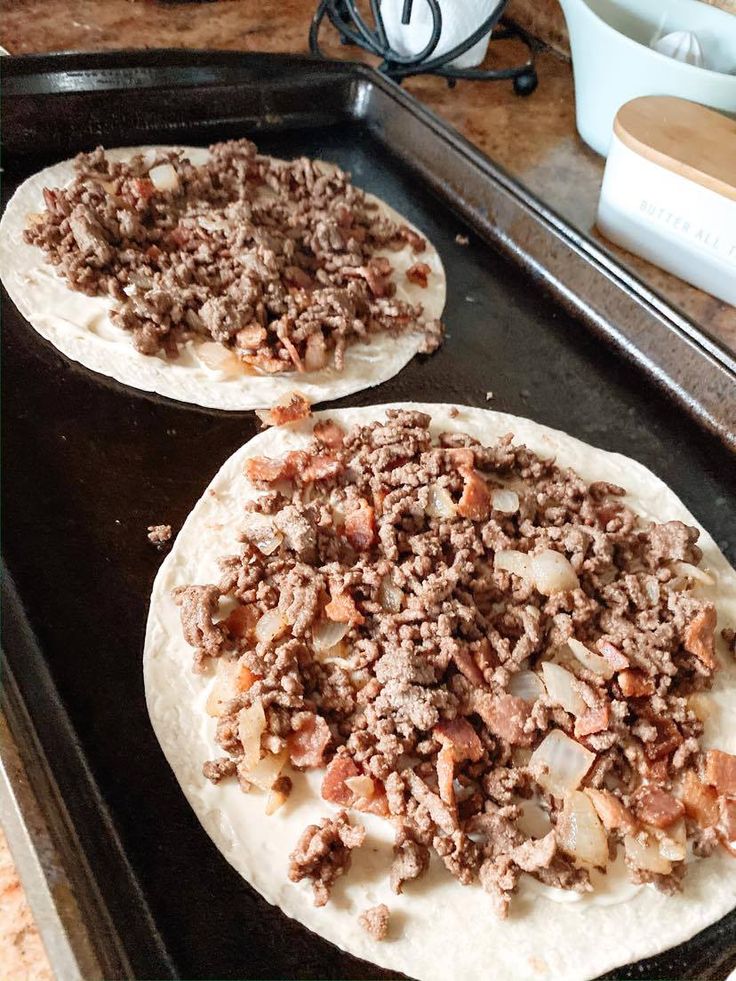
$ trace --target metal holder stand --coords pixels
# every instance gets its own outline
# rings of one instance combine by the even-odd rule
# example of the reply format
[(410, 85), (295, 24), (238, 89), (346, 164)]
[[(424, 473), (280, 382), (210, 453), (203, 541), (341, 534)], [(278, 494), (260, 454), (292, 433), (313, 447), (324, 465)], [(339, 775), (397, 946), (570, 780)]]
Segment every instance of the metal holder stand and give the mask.
[[(424, 50), (416, 55), (401, 55), (389, 45), (380, 7), (380, 0), (369, 0), (374, 25), (368, 23), (358, 9), (356, 0), (321, 0), (310, 25), (309, 41), (311, 53), (324, 57), (319, 45), (319, 31), (326, 16), (338, 32), (343, 44), (353, 44), (381, 59), (378, 70), (387, 76), (399, 82), (406, 77), (419, 74), (435, 74), (447, 78), (449, 87), (454, 87), (458, 79), (491, 80), (513, 79), (514, 91), (520, 95), (529, 95), (537, 88), (538, 79), (533, 60), (534, 50), (531, 38), (501, 17), (509, 0), (500, 0), (490, 15), (469, 37), (441, 56), (431, 57), (440, 40), (442, 25), (442, 14), (438, 0), (423, 0), (430, 8), (432, 16), (432, 32)], [(450, 63), (468, 50), (491, 31), (495, 31), (490, 41), (517, 38), (522, 40), (529, 50), (529, 60), (522, 65), (499, 69), (455, 68)], [(404, 0), (402, 12), (402, 24), (407, 25), (411, 19), (413, 0)], [(498, 30), (494, 30), (500, 22), (504, 25)]]

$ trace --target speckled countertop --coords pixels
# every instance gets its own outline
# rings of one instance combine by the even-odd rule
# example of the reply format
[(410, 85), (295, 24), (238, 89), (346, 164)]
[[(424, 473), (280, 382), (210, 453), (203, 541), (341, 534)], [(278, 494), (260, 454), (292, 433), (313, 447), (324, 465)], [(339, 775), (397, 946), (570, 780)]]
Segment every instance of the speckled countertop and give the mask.
[[(579, 230), (597, 237), (593, 226), (604, 163), (582, 144), (575, 131), (572, 75), (569, 63), (549, 50), (538, 56), (539, 89), (526, 100), (515, 96), (509, 83), (461, 82), (453, 91), (440, 79), (428, 77), (408, 80), (406, 88), (507, 170)], [(257, 3), (248, 0), (220, 0), (202, 4), (127, 0), (14, 0), (4, 5), (0, 42), (11, 54), (73, 50), (91, 50), (157, 46), (231, 49), (249, 51), (307, 51), (307, 30), (317, 0), (285, 0)], [(0, 831), (0, 981), (45, 978), (51, 975)], [(610, 246), (615, 255), (650, 286), (723, 343), (736, 350), (736, 310), (634, 257)], [(501, 55), (492, 47), (493, 59), (507, 56), (516, 60), (524, 53), (512, 44), (501, 45)], [(540, 13), (531, 0), (514, 0), (514, 10)], [(331, 40), (326, 49), (343, 58), (346, 50)]]

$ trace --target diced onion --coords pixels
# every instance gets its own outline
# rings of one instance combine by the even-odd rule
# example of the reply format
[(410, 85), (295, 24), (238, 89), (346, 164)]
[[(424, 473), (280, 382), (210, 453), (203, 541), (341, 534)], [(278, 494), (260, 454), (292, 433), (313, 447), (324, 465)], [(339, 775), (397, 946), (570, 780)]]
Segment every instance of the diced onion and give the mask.
[(272, 609), (263, 614), (256, 624), (254, 631), (257, 642), (266, 644), (277, 638), (283, 634), (287, 626), (287, 622), (278, 609)]
[(525, 579), (529, 579), (530, 575), (530, 557), (524, 553), (514, 550), (500, 550), (495, 552), (494, 559), (494, 569), (507, 571)]
[(338, 645), (343, 639), (350, 629), (350, 625), (346, 623), (335, 622), (330, 620), (322, 620), (313, 628), (312, 637), (312, 641), (314, 649), (317, 653), (323, 653), (330, 650)]
[(614, 671), (610, 663), (603, 657), (593, 652), (585, 645), (574, 638), (568, 639), (568, 647), (579, 662), (588, 670), (608, 680), (613, 677)]
[(250, 771), (257, 766), (260, 758), (261, 748), (261, 736), (266, 726), (266, 720), (264, 710), (259, 699), (250, 706), (243, 709), (238, 713), (238, 736), (243, 746), (243, 753), (242, 766), (245, 771)]
[(608, 861), (608, 843), (607, 836), (590, 798), (583, 792), (573, 791), (565, 800), (563, 809), (558, 818), (556, 829), (557, 838), (562, 849), (582, 863), (597, 867), (605, 867)]
[(278, 754), (266, 756), (251, 770), (247, 774), (247, 781), (265, 791), (270, 790), (287, 762), (288, 756), (288, 751), (284, 750)]
[(227, 375), (234, 375), (243, 373), (243, 366), (236, 354), (218, 342), (212, 341), (206, 341), (196, 346), (195, 351), (200, 361), (209, 369), (221, 372)]
[(149, 178), (158, 190), (177, 190), (179, 186), (179, 180), (177, 172), (171, 163), (163, 163), (152, 168), (149, 172)]
[(515, 491), (507, 489), (494, 489), (491, 495), (491, 501), (493, 509), (509, 514), (516, 513), (519, 509), (519, 496)]
[(278, 549), (283, 539), (281, 533), (275, 528), (272, 520), (265, 515), (254, 512), (246, 512), (243, 525), (243, 529), (246, 536), (259, 550), (263, 555), (271, 555)]
[(277, 790), (272, 787), (269, 791), (266, 803), (265, 812), (266, 816), (271, 816), (285, 804), (289, 796), (280, 790)]
[(672, 870), (671, 862), (661, 855), (658, 841), (654, 838), (647, 838), (646, 843), (642, 843), (638, 837), (626, 836), (624, 840), (625, 854), (627, 863), (635, 868), (659, 874), (669, 874)]
[(704, 570), (696, 566), (689, 563), (679, 561), (672, 563), (672, 568), (678, 575), (690, 578), (704, 585), (714, 585), (716, 579)]
[(512, 675), (508, 685), (508, 690), (510, 694), (531, 703), (535, 701), (544, 694), (545, 690), (544, 686), (541, 680), (535, 672), (528, 670), (523, 670)]
[(457, 513), (457, 509), (448, 490), (439, 484), (434, 483), (429, 485), (428, 490), (428, 500), (426, 512), (430, 517), (439, 518), (451, 519), (455, 517)]
[(208, 715), (212, 717), (219, 717), (223, 713), (226, 703), (235, 697), (236, 693), (235, 686), (236, 661), (222, 664), (219, 670), (207, 699), (205, 708)]
[(660, 586), (658, 581), (653, 577), (650, 576), (645, 579), (644, 588), (651, 603), (655, 605), (659, 603), (660, 595)]
[(382, 578), (378, 591), (378, 600), (385, 612), (392, 613), (397, 613), (401, 611), (404, 595), (402, 590), (394, 584), (389, 574)]
[(700, 721), (704, 722), (713, 715), (715, 706), (712, 698), (708, 693), (702, 692), (697, 692), (687, 696), (687, 704), (689, 709), (697, 716)]
[(566, 711), (577, 717), (585, 713), (587, 706), (575, 685), (576, 680), (573, 674), (559, 665), (549, 662), (543, 662), (542, 667), (543, 680), (549, 696), (552, 701), (558, 704)]
[(533, 753), (528, 767), (538, 783), (549, 793), (558, 797), (563, 797), (568, 793), (577, 789), (595, 759), (595, 754), (585, 748), (557, 728), (549, 733)]
[(569, 560), (559, 552), (547, 549), (531, 558), (531, 574), (537, 590), (544, 595), (551, 595), (572, 590), (579, 586), (578, 578)]
[(662, 858), (671, 861), (684, 861), (687, 851), (687, 844), (686, 829), (684, 821), (680, 820), (667, 829), (666, 833), (659, 838), (659, 851)]
[(352, 792), (356, 798), (362, 798), (369, 799), (374, 796), (375, 786), (371, 777), (363, 775), (351, 777), (345, 779), (345, 784)]

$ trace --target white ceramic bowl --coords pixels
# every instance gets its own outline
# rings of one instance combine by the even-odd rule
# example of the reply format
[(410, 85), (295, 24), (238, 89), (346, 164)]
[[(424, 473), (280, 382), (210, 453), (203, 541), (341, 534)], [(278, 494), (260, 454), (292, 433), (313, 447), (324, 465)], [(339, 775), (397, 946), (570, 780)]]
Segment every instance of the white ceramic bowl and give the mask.
[[(696, 0), (561, 0), (569, 30), (573, 60), (577, 125), (580, 135), (590, 147), (603, 156), (608, 154), (616, 112), (626, 102), (641, 95), (675, 95), (736, 115), (736, 16)], [(649, 44), (657, 36), (674, 30), (689, 30), (699, 38), (708, 68), (701, 68), (675, 60), (650, 48)]]

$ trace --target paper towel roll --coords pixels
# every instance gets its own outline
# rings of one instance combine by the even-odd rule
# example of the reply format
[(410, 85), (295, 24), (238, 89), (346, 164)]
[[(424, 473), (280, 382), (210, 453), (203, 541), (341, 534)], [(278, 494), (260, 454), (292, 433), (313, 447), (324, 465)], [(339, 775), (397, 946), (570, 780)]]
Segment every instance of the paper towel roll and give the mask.
[[(404, 0), (381, 0), (381, 11), (389, 43), (396, 52), (404, 56), (417, 55), (425, 48), (431, 36), (433, 20), (431, 10), (425, 0), (414, 0), (410, 23), (404, 26), (401, 22)], [(440, 39), (431, 57), (441, 56), (468, 38), (499, 5), (499, 0), (447, 0), (440, 2), (442, 25)], [(490, 38), (490, 32), (466, 52), (451, 62), (453, 67), (466, 68), (478, 66), (484, 59)]]

